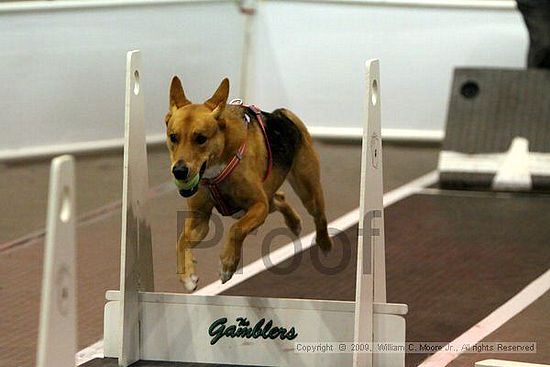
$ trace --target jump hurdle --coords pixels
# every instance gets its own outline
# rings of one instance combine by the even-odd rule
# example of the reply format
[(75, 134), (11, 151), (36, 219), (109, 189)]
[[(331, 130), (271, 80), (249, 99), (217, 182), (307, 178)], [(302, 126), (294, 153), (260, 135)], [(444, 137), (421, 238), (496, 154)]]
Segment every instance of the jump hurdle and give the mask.
[[(140, 85), (141, 63), (139, 50), (127, 53), (124, 166), (122, 222), (120, 291), (107, 291), (104, 313), (104, 357), (118, 358), (118, 366), (128, 366), (139, 360), (148, 360), (247, 365), (295, 366), (404, 366), (404, 353), (377, 353), (367, 352), (317, 354), (295, 352), (295, 343), (312, 343), (321, 342), (390, 343), (404, 345), (406, 305), (386, 303), (385, 277), (382, 160), (382, 150), (380, 128), (380, 84), (378, 59), (366, 62), (366, 91), (365, 100), (366, 116), (364, 126), (361, 171), (360, 211), (355, 302), (222, 296), (205, 296), (155, 292), (153, 286), (152, 242), (147, 198), (148, 176), (144, 126), (143, 91)], [(250, 338), (215, 337), (222, 326), (239, 325), (254, 328), (258, 323), (262, 325), (271, 324), (270, 333), (251, 334)]]
[(75, 366), (76, 340), (76, 273), (75, 260), (76, 256), (75, 235), (75, 208), (74, 159), (70, 156), (62, 156), (54, 159), (51, 163), (47, 216), (47, 234), (45, 242), (44, 263), (40, 318), (37, 354), (37, 367), (64, 367)]

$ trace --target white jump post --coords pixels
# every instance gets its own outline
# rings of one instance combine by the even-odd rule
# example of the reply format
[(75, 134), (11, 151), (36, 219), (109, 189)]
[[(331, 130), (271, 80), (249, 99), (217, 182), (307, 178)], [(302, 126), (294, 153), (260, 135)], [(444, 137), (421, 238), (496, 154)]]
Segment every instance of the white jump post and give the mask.
[[(359, 343), (371, 343), (376, 340), (374, 333), (374, 323), (373, 303), (377, 302), (382, 304), (386, 302), (383, 203), (382, 147), (381, 134), (381, 119), (379, 89), (379, 60), (368, 60), (366, 64), (366, 89), (364, 105), (366, 118), (363, 128), (361, 170), (360, 199), (360, 216), (358, 224), (358, 236), (356, 282), (354, 342)], [(353, 366), (373, 366), (373, 353), (354, 353)]]
[(122, 221), (121, 242), (120, 311), (120, 327), (119, 366), (127, 366), (139, 360), (141, 355), (140, 350), (141, 309), (138, 295), (139, 291), (154, 291), (154, 286), (152, 252), (152, 238), (149, 217), (148, 192), (149, 188), (147, 158), (145, 139), (144, 116), (144, 100), (140, 82), (141, 55), (139, 51), (127, 52), (126, 79), (124, 160), (123, 177)]
[(75, 367), (76, 339), (76, 273), (75, 260), (76, 256), (75, 235), (75, 206), (74, 161), (72, 157), (67, 155), (52, 159), (50, 174), (45, 244), (44, 251), (44, 262), (37, 358), (37, 367)]
[[(404, 353), (350, 353), (348, 348), (346, 353), (296, 353), (297, 343), (349, 343), (353, 342), (404, 343), (406, 305), (385, 303), (384, 232), (382, 197), (382, 150), (380, 136), (380, 108), (378, 60), (367, 62), (367, 116), (364, 129), (362, 165), (361, 211), (356, 302), (223, 296), (207, 296), (153, 292), (151, 239), (146, 210), (147, 166), (143, 120), (143, 100), (141, 88), (135, 89), (136, 77), (140, 74), (139, 51), (128, 53), (127, 73), (126, 128), (121, 273), (121, 291), (108, 291), (106, 297), (104, 331), (104, 356), (118, 358), (120, 366), (127, 366), (137, 360), (147, 360), (248, 365), (332, 367), (337, 366), (404, 366)], [(265, 333), (253, 332), (258, 324)], [(246, 332), (236, 336), (233, 332), (240, 329)]]

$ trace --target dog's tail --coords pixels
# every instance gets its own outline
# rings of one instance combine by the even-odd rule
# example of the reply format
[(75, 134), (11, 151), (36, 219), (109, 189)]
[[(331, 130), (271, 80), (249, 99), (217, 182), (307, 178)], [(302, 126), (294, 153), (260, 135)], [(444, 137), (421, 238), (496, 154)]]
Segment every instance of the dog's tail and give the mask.
[(303, 138), (304, 139), (309, 143), (311, 143), (312, 139), (308, 131), (306, 126), (301, 119), (297, 116), (291, 111), (285, 108), (281, 108), (276, 111), (284, 115), (287, 118), (294, 123), (294, 124), (300, 131)]

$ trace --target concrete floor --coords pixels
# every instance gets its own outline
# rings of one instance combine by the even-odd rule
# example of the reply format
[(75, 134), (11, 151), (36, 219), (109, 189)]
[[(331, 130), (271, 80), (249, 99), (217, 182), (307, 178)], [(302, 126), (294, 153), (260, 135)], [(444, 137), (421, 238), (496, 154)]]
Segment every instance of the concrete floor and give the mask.
[[(16, 245), (0, 253), (0, 366), (28, 366), (34, 363), (37, 333), (42, 267), (42, 232), (45, 219), (49, 171), (49, 160), (0, 165), (0, 202), (5, 211), (0, 220), (0, 248)], [(84, 347), (102, 338), (102, 312), (105, 290), (118, 288), (120, 225), (121, 212), (117, 201), (121, 199), (122, 176), (122, 152), (110, 152), (88, 156), (80, 156), (76, 158), (77, 192), (77, 212), (81, 220), (77, 230), (78, 242), (78, 289), (79, 347)], [(166, 148), (156, 146), (149, 150), (150, 187), (156, 188), (152, 204), (152, 226), (154, 246), (155, 288), (161, 291), (184, 291), (176, 278), (174, 245), (177, 237), (177, 211), (185, 208), (184, 201), (170, 184), (169, 164)], [(358, 206), (360, 144), (351, 144), (317, 142), (322, 164), (322, 179), (327, 205), (327, 215), (330, 221)], [(431, 147), (398, 146), (386, 144), (384, 148), (384, 175), (386, 192), (436, 168), (438, 148)], [(285, 225), (279, 213), (271, 215), (256, 235), (248, 239), (244, 248), (243, 265), (262, 257), (261, 240), (269, 231)], [(199, 288), (216, 280), (219, 246), (197, 249)], [(285, 185), (284, 189), (291, 204), (303, 218), (303, 235), (313, 230), (312, 221), (291, 189)], [(290, 242), (288, 238), (277, 237), (271, 244), (271, 250)], [(225, 226), (232, 221), (224, 218), (222, 222)]]

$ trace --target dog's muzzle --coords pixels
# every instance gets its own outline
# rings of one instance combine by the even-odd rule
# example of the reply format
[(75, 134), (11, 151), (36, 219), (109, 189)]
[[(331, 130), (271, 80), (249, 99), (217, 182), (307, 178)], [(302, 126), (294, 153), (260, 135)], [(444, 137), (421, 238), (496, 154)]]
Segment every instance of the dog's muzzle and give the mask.
[(206, 162), (204, 162), (199, 172), (191, 178), (186, 180), (181, 180), (175, 179), (175, 183), (178, 189), (181, 196), (186, 198), (194, 195), (198, 190), (201, 178), (203, 174), (206, 169)]

